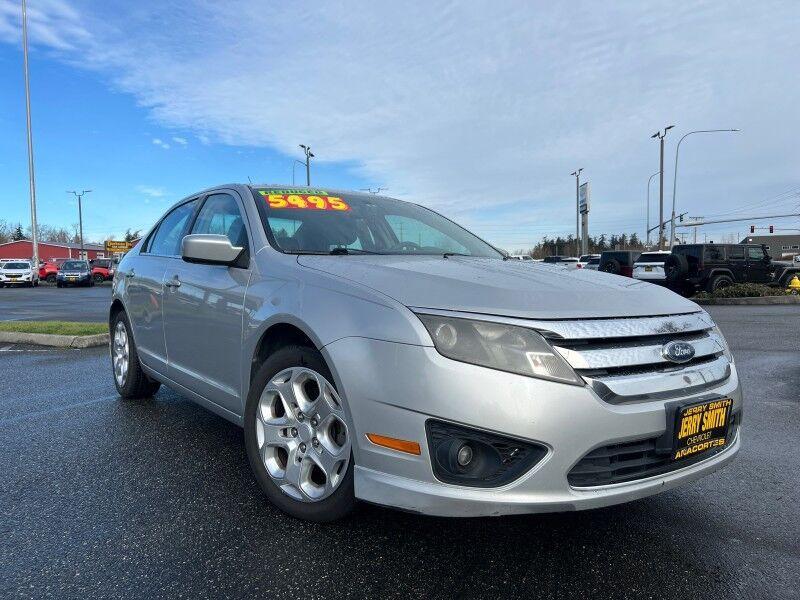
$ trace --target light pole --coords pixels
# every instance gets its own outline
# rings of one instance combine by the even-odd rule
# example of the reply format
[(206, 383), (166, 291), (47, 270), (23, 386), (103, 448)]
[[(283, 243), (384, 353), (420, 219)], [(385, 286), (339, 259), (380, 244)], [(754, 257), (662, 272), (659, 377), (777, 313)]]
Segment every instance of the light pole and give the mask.
[(38, 231), (36, 211), (36, 199), (33, 149), (31, 119), (28, 52), (27, 25), (26, 0), (22, 0), (22, 31), (24, 75), (26, 110), (27, 144), (28, 152), (29, 186), (33, 256), (34, 268), (39, 269), (38, 235)]
[(694, 134), (701, 133), (732, 132), (739, 132), (741, 129), (715, 129), (711, 130), (696, 130), (687, 133), (681, 137), (676, 147), (675, 164), (674, 170), (673, 191), (671, 218), (670, 245), (670, 249), (672, 249), (674, 244), (675, 217), (676, 199), (676, 192), (677, 176), (679, 152), (680, 146), (683, 140), (687, 137)]
[(82, 197), (87, 193), (93, 192), (90, 190), (83, 190), (79, 193), (76, 191), (68, 191), (65, 193), (70, 193), (74, 195), (78, 201), (79, 215), (79, 229), (80, 251), (80, 256), (83, 260), (84, 250), (84, 242), (82, 228)]
[(660, 171), (651, 175), (648, 181), (647, 190), (647, 201), (646, 212), (647, 216), (646, 233), (646, 244), (649, 249), (650, 241), (650, 190), (653, 177), (659, 175)]
[(307, 186), (310, 186), (310, 158), (315, 156), (311, 151), (311, 147), (303, 144), (298, 145), (303, 149), (306, 158), (305, 162), (307, 179)]
[(664, 139), (668, 130), (672, 129), (675, 125), (671, 125), (664, 128), (663, 132), (659, 130), (650, 137), (653, 138), (658, 138), (660, 143), (660, 151), (659, 178), (660, 182), (659, 201), (659, 218), (658, 241), (658, 249), (663, 250), (663, 231), (664, 227), (663, 212), (663, 190), (664, 184), (663, 180), (664, 162)]
[(301, 166), (305, 166), (305, 162), (297, 159), (294, 159), (292, 166), (292, 184), (295, 185), (295, 168), (297, 164), (300, 164)]
[(576, 178), (576, 256), (580, 255), (579, 245), (580, 243), (580, 231), (579, 218), (580, 216), (579, 203), (580, 174), (584, 168), (580, 168), (570, 174)]

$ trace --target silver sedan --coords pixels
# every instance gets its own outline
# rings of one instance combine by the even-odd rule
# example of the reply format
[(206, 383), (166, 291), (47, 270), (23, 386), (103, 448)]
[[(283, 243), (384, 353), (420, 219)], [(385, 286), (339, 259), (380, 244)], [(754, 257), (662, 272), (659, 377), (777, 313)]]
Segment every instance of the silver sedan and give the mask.
[(587, 509), (633, 500), (690, 482), (727, 464), (738, 451), (742, 395), (733, 358), (720, 331), (700, 307), (668, 290), (622, 277), (507, 259), (500, 251), (444, 217), (421, 206), (374, 195), (313, 188), (238, 184), (217, 187), (188, 197), (174, 205), (122, 261), (114, 278), (109, 320), (114, 381), (121, 397), (145, 398), (165, 384), (243, 428), (247, 454), (256, 480), (272, 503), (296, 517), (327, 522), (351, 512), (358, 499), (431, 515), (471, 516)]

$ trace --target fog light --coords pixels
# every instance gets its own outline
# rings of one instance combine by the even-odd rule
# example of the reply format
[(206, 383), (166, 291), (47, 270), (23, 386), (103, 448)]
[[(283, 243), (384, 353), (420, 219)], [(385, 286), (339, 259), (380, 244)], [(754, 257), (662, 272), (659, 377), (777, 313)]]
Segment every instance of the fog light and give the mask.
[(457, 454), (457, 460), (458, 464), (462, 467), (466, 467), (471, 461), (473, 457), (473, 450), (469, 445), (465, 444), (460, 447)]

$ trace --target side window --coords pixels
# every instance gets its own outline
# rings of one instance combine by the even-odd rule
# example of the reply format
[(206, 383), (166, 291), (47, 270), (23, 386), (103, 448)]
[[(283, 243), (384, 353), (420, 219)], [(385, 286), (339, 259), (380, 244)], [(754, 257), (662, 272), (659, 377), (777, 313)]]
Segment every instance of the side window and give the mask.
[(730, 246), (728, 252), (728, 256), (730, 260), (744, 260), (744, 248), (741, 246)]
[(246, 246), (248, 242), (247, 231), (239, 208), (234, 198), (228, 194), (214, 194), (207, 198), (199, 212), (192, 229), (191, 234), (214, 234), (227, 236), (233, 246)]
[(385, 215), (386, 220), (400, 244), (410, 243), (422, 248), (433, 249), (437, 251), (462, 253), (469, 254), (469, 250), (465, 247), (440, 231), (418, 220), (403, 216), (395, 215)]
[(183, 238), (186, 227), (196, 205), (196, 201), (192, 200), (177, 207), (170, 212), (162, 221), (153, 236), (148, 249), (148, 253), (166, 256), (176, 256), (180, 255), (180, 245)]
[(704, 260), (709, 262), (716, 261), (721, 261), (724, 259), (723, 254), (723, 248), (716, 246), (706, 246), (704, 250)]
[(748, 247), (748, 259), (755, 261), (759, 261), (763, 260), (765, 256), (763, 248), (759, 247)]

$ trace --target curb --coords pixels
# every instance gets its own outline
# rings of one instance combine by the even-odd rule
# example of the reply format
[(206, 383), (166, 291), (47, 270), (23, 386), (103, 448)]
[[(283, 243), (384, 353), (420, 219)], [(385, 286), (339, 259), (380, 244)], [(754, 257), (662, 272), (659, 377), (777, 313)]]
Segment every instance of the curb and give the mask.
[(779, 305), (800, 304), (800, 295), (790, 295), (788, 296), (774, 296), (758, 297), (736, 298), (720, 298), (698, 299), (693, 299), (694, 302), (700, 305)]
[(32, 333), (10, 332), (0, 331), (0, 342), (28, 344), (65, 348), (86, 348), (107, 345), (109, 342), (109, 334), (105, 333), (93, 335), (76, 336)]

